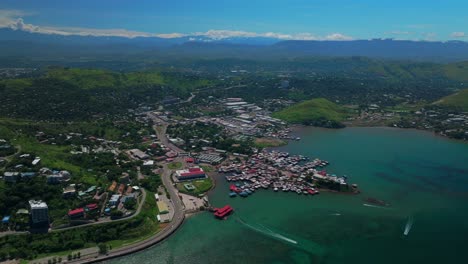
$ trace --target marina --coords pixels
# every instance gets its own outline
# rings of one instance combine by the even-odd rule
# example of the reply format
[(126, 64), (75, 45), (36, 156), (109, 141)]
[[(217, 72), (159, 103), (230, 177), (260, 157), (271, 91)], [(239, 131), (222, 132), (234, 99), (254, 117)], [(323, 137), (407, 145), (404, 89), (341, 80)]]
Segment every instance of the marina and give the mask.
[(223, 175), (227, 181), (232, 183), (229, 187), (229, 196), (234, 197), (238, 196), (247, 197), (259, 189), (269, 189), (275, 192), (294, 192), (300, 195), (314, 195), (319, 194), (319, 188), (329, 188), (339, 191), (357, 189), (356, 184), (350, 188), (347, 182), (347, 176), (339, 176), (327, 173), (325, 167), (329, 165), (329, 162), (318, 158), (311, 161), (308, 157), (300, 155), (294, 156), (286, 152), (270, 151), (264, 150), (264, 151), (254, 154), (245, 162), (235, 163), (219, 167), (218, 172)]

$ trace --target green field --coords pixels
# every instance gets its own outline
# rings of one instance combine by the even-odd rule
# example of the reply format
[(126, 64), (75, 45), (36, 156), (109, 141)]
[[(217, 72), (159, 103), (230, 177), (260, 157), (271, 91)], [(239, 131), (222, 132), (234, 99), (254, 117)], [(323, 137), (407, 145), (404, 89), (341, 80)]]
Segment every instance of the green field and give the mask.
[[(210, 190), (213, 186), (213, 181), (209, 178), (205, 178), (207, 179), (194, 180), (194, 181), (179, 183), (177, 185), (178, 190), (184, 193), (190, 194), (196, 196), (197, 196), (206, 192)], [(191, 183), (195, 186), (195, 190), (191, 191), (188, 191), (183, 185), (187, 183)]]
[(444, 106), (459, 108), (463, 110), (464, 111), (468, 111), (468, 89), (465, 89), (445, 97), (434, 103)]
[(177, 170), (182, 168), (182, 163), (180, 162), (173, 162), (169, 164), (168, 163), (168, 168), (172, 170)]
[(280, 111), (273, 114), (272, 116), (291, 123), (298, 124), (312, 125), (323, 126), (320, 124), (326, 124), (328, 121), (332, 124), (336, 123), (337, 124), (345, 119), (349, 115), (346, 109), (326, 99), (322, 98), (318, 98), (299, 103), (286, 108)]

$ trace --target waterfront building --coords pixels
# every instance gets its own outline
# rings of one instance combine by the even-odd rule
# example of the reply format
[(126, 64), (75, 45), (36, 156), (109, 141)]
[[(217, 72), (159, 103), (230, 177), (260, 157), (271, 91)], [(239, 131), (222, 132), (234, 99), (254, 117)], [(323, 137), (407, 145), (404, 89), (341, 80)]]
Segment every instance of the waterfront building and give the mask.
[(196, 179), (201, 178), (206, 178), (206, 175), (202, 168), (196, 167), (192, 167), (194, 168), (191, 168), (183, 170), (177, 170), (176, 172), (176, 176), (179, 181)]

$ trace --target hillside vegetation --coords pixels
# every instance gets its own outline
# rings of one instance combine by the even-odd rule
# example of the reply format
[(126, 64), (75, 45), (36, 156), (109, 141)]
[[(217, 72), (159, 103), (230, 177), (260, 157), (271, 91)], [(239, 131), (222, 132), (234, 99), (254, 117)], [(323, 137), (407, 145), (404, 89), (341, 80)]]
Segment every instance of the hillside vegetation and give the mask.
[(468, 61), (464, 61), (464, 62), (453, 63), (445, 65), (444, 68), (445, 74), (448, 78), (459, 81), (468, 81)]
[(170, 95), (182, 98), (190, 97), (190, 92), (196, 89), (214, 85), (216, 81), (207, 77), (200, 77), (196, 75), (179, 72), (151, 72), (153, 71), (120, 73), (97, 69), (50, 68), (44, 76), (37, 78), (11, 79), (0, 80), (0, 117), (23, 118), (41, 120), (65, 120), (88, 119), (96, 115), (120, 114), (143, 103), (154, 104)]
[(346, 109), (324, 98), (318, 98), (306, 101), (291, 106), (273, 114), (273, 117), (281, 119), (290, 123), (336, 128), (342, 127), (344, 126), (340, 123), (349, 115)]
[(464, 111), (468, 111), (468, 89), (465, 89), (445, 97), (434, 103), (436, 104), (444, 106), (462, 109)]

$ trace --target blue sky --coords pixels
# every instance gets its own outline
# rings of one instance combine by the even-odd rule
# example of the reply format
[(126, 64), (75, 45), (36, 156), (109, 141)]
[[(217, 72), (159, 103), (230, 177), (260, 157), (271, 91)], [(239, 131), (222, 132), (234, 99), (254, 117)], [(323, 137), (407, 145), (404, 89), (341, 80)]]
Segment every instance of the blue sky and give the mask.
[(230, 36), (270, 36), (279, 38), (314, 39), (356, 39), (387, 38), (423, 40), (446, 40), (451, 39), (468, 40), (468, 1), (456, 0), (392, 0), (287, 0), (234, 0), (230, 1), (218, 0), (167, 0), (163, 1), (155, 0), (92, 0), (67, 1), (35, 0), (1, 0), (0, 5), (0, 27), (8, 27), (21, 30), (45, 33), (138, 36), (158, 35), (166, 37), (195, 34), (211, 34), (220, 38)]

